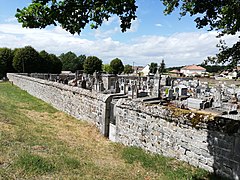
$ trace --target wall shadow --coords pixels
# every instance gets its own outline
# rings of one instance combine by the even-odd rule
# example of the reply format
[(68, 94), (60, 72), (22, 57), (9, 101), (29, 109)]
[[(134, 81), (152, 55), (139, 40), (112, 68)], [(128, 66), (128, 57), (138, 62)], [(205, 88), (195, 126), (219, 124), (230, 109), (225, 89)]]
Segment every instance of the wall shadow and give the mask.
[(215, 117), (214, 121), (211, 121), (207, 122), (207, 126), (208, 134), (207, 138), (208, 148), (210, 154), (213, 161), (212, 168), (213, 166), (214, 173), (208, 178), (211, 179), (218, 179), (220, 178), (218, 177), (213, 177), (219, 175), (222, 177), (220, 179), (230, 179), (239, 180), (240, 178), (240, 120), (236, 120), (228, 119), (220, 117)]

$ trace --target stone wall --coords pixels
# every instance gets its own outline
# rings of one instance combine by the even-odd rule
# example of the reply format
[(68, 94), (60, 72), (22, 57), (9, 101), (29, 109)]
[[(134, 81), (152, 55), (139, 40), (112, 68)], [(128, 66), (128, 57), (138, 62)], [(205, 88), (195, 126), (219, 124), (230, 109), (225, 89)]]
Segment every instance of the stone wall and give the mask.
[(210, 115), (201, 114), (179, 110), (175, 110), (155, 105), (146, 105), (140, 102), (135, 102), (131, 100), (121, 99), (117, 104), (115, 109), (116, 117), (116, 141), (124, 144), (128, 146), (137, 146), (152, 152), (162, 154), (165, 156), (172, 157), (188, 162), (190, 164), (232, 179), (240, 179), (240, 136), (239, 121), (233, 121), (225, 119), (219, 119)]
[(17, 86), (26, 91), (30, 94), (50, 104), (55, 107), (55, 108), (64, 112), (79, 119), (87, 120), (96, 124), (102, 134), (108, 137), (109, 131), (109, 123), (108, 123), (110, 115), (109, 114), (109, 104), (111, 100), (111, 96), (109, 95), (101, 94), (96, 92), (92, 92), (88, 90), (76, 87), (74, 87), (62, 84), (45, 80), (14, 74), (8, 74), (8, 79), (14, 83)]
[(75, 87), (65, 85), (54, 82), (13, 74), (8, 74), (9, 80), (32, 95), (49, 103), (56, 108), (69, 114), (79, 119), (87, 120), (96, 124), (102, 134), (109, 137), (109, 130), (110, 118), (114, 116), (116, 122), (111, 127), (110, 138), (115, 141), (122, 143), (129, 146), (137, 146), (152, 152), (162, 154), (166, 156), (173, 157), (185, 161), (197, 167), (203, 168), (207, 170), (229, 178), (238, 180), (240, 177), (240, 121), (236, 121), (214, 117), (209, 115), (172, 108), (155, 105), (147, 105), (141, 102), (137, 102), (129, 99), (119, 99), (112, 109), (111, 104), (114, 95), (106, 95)]

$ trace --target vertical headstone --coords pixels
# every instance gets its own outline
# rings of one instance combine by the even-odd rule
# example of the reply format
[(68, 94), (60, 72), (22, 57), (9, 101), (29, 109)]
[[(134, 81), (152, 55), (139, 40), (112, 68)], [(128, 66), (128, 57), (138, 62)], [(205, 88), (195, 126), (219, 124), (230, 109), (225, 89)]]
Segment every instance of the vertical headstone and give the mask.
[(167, 76), (166, 81), (166, 86), (171, 86), (171, 83), (172, 81), (170, 76)]
[(87, 89), (86, 88), (86, 81), (84, 77), (81, 83), (81, 88)]
[(104, 90), (104, 86), (102, 81), (100, 81), (99, 84), (99, 92), (105, 91)]
[(135, 96), (134, 95), (135, 89), (135, 85), (133, 83), (131, 86), (132, 93), (131, 91), (132, 97), (133, 100)]
[(118, 79), (115, 84), (115, 93), (120, 93), (120, 89)]
[(174, 90), (171, 88), (168, 90), (168, 97), (171, 101), (173, 98)]

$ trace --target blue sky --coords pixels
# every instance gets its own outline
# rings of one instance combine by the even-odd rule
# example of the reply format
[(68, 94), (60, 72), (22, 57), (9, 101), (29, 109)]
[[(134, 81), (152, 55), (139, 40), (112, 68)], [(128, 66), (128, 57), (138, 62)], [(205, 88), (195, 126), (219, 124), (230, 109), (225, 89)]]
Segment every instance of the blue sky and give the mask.
[[(172, 15), (165, 16), (163, 13), (164, 7), (159, 0), (137, 0), (138, 9), (137, 14), (138, 18), (132, 22), (132, 28), (123, 34), (119, 27), (119, 19), (115, 16), (112, 17), (99, 28), (95, 30), (90, 29), (88, 25), (82, 32), (81, 35), (72, 35), (59, 27), (49, 27), (45, 29), (30, 29), (22, 28), (15, 18), (16, 9), (26, 6), (32, 1), (28, 0), (0, 0), (1, 4), (0, 9), (0, 47), (18, 48), (30, 45), (39, 51), (43, 50), (58, 55), (71, 51), (78, 55), (83, 54), (88, 55), (94, 55), (102, 59), (104, 63), (108, 63), (113, 59), (117, 57), (121, 59), (126, 64), (145, 65), (151, 62), (155, 62), (160, 63), (163, 58), (167, 66), (176, 66), (194, 64), (199, 64), (208, 56), (212, 56), (218, 52), (216, 45), (218, 41), (216, 32), (210, 32), (205, 29), (200, 30), (196, 29), (193, 17), (183, 17), (179, 20), (180, 15), (177, 10)], [(232, 36), (225, 37), (227, 43), (232, 44), (236, 38)]]

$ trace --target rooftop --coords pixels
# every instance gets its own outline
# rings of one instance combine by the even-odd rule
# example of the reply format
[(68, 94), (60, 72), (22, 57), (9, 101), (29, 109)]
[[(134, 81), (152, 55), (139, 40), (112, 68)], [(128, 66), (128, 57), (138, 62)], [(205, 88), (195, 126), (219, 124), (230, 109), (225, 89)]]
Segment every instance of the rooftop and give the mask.
[(200, 66), (195, 65), (193, 64), (194, 65), (189, 65), (182, 68), (182, 70), (206, 70), (206, 69)]

